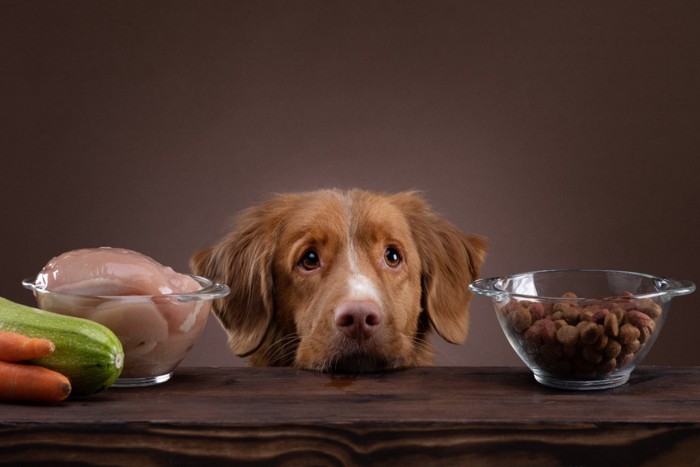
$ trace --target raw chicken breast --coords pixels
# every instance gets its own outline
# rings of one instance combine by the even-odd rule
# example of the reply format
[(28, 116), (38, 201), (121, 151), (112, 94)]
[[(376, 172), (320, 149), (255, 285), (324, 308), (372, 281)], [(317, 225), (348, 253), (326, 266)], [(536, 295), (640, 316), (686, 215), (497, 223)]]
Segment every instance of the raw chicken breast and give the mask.
[[(119, 337), (125, 351), (125, 364), (121, 378), (146, 378), (160, 375), (172, 370), (183, 358), (203, 328), (210, 310), (210, 302), (180, 298), (177, 294), (196, 292), (202, 287), (188, 275), (180, 274), (144, 255), (130, 250), (113, 248), (95, 248), (70, 251), (52, 259), (37, 276), (35, 294), (41, 308), (93, 320), (107, 326)], [(42, 289), (54, 293), (41, 293)]]
[(188, 276), (177, 273), (171, 268), (162, 265), (151, 258), (135, 251), (124, 249), (105, 247), (70, 251), (52, 259), (37, 276), (36, 286), (55, 292), (89, 295), (108, 296), (141, 295), (159, 295), (177, 293), (194, 292), (200, 288), (198, 283)]

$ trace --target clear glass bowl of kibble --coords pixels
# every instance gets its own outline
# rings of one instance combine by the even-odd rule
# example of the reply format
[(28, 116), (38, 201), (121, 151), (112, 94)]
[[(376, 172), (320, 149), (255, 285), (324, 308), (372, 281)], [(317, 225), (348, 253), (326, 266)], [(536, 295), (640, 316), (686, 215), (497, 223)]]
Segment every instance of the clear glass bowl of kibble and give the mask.
[(613, 388), (626, 383), (633, 371), (652, 347), (668, 317), (671, 301), (675, 297), (692, 293), (696, 288), (692, 282), (658, 277), (642, 273), (607, 270), (570, 269), (566, 270), (544, 270), (476, 280), (468, 286), (473, 293), (491, 298), (500, 324), (510, 344), (541, 384), (559, 389), (588, 390)]

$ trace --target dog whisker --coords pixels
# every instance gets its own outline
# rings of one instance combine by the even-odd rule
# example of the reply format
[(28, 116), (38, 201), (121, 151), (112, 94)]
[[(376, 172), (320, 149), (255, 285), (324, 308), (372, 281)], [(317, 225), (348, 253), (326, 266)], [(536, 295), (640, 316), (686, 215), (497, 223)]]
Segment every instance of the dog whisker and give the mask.
[(448, 361), (451, 366), (458, 364), (454, 358), (450, 354), (446, 352), (442, 349), (433, 345), (429, 339), (420, 337), (415, 339), (416, 345), (418, 347), (425, 352), (429, 352), (444, 359)]
[(286, 335), (275, 341), (270, 346), (271, 352), (269, 355), (270, 362), (284, 362), (291, 358), (293, 360), (300, 339), (296, 333), (292, 333)]

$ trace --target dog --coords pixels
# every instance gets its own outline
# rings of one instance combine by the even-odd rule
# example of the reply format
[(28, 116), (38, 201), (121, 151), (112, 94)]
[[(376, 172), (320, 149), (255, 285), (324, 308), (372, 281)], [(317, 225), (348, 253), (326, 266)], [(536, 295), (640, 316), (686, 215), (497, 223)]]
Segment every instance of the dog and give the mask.
[(333, 373), (357, 373), (382, 371), (431, 364), (435, 353), (429, 339), (432, 328), (448, 342), (457, 344), (465, 342), (468, 329), (469, 283), (476, 278), (487, 248), (486, 240), (480, 236), (462, 233), (453, 225), (435, 212), (417, 192), (382, 194), (359, 190), (345, 191), (331, 189), (300, 193), (280, 194), (241, 213), (236, 219), (234, 228), (215, 245), (195, 253), (189, 262), (194, 273), (228, 285), (232, 293), (214, 303), (213, 310), (227, 333), (231, 350), (241, 357), (249, 357), (252, 366), (288, 366)]

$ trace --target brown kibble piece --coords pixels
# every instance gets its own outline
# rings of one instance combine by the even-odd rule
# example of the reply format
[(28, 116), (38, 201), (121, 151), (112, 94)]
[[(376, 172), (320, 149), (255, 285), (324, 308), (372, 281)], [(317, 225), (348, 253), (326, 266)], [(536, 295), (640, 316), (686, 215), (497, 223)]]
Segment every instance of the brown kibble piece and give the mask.
[(597, 350), (600, 351), (604, 350), (606, 347), (609, 339), (608, 338), (602, 330), (602, 326), (598, 324), (600, 337), (593, 347)]
[(653, 320), (647, 315), (639, 311), (635, 310), (629, 310), (627, 315), (629, 322), (638, 328), (648, 327), (650, 322)]
[(617, 360), (614, 358), (610, 358), (612, 359), (605, 360), (597, 366), (597, 371), (602, 374), (606, 374), (609, 373), (614, 370), (617, 364)]
[(582, 344), (587, 345), (591, 345), (595, 344), (598, 340), (600, 336), (598, 326), (594, 323), (585, 321), (578, 324), (577, 327), (579, 331), (579, 338)]
[(620, 305), (614, 307), (611, 311), (611, 313), (615, 315), (619, 324), (621, 324), (623, 321), (625, 315), (625, 311)]
[(574, 305), (570, 305), (565, 307), (563, 311), (563, 318), (570, 324), (575, 324), (579, 321), (580, 313), (580, 308)]
[(605, 333), (609, 336), (613, 337), (617, 337), (619, 333), (619, 324), (617, 316), (613, 313), (608, 313), (605, 317), (603, 325), (604, 327)]
[(503, 306), (503, 310), (506, 315), (511, 313), (521, 307), (518, 301), (514, 299), (511, 299), (508, 303)]
[(591, 319), (593, 321), (599, 324), (603, 324), (604, 320), (610, 313), (608, 309), (600, 309), (594, 313)]
[(542, 319), (537, 321), (525, 331), (523, 338), (530, 344), (549, 343), (556, 343), (556, 327), (552, 321), (548, 319)]
[(541, 319), (535, 323), (543, 329), (542, 333), (542, 337), (545, 342), (549, 343), (553, 343), (557, 342), (556, 335), (557, 330), (555, 324), (551, 320), (547, 319)]
[(636, 340), (640, 337), (640, 332), (638, 328), (631, 324), (624, 324), (620, 329), (618, 338), (619, 342), (623, 345), (628, 344)]
[[(553, 321), (562, 320), (564, 317), (563, 311), (559, 310), (557, 310), (552, 313), (551, 318)], [(556, 306), (556, 304), (554, 308), (553, 306), (553, 310), (554, 310)]]
[(525, 308), (521, 307), (517, 307), (507, 316), (509, 326), (517, 332), (522, 332), (526, 330), (531, 326), (532, 322), (531, 315)]
[(662, 315), (662, 310), (660, 306), (651, 299), (642, 299), (637, 302), (636, 306), (640, 311), (648, 316), (654, 320), (658, 319)]
[(609, 339), (605, 349), (604, 353), (607, 358), (613, 359), (617, 357), (622, 351), (622, 347), (620, 343), (613, 339)]
[(530, 346), (539, 345), (542, 341), (542, 328), (538, 326), (533, 325), (528, 328), (524, 331), (523, 337), (524, 341)]
[(656, 322), (652, 320), (652, 321), (649, 322), (647, 327), (652, 335), (656, 327)]
[(531, 316), (532, 322), (534, 322), (540, 319), (543, 319), (546, 315), (544, 307), (540, 302), (534, 302), (529, 305), (528, 310)]
[(626, 366), (631, 363), (634, 359), (634, 354), (624, 354), (619, 360), (619, 367), (622, 368)]
[(635, 340), (631, 342), (622, 346), (622, 352), (625, 354), (635, 354), (639, 349), (641, 345), (639, 340)]
[(588, 307), (583, 308), (580, 313), (579, 316), (579, 320), (582, 321), (592, 321), (592, 318), (596, 311), (595, 307), (590, 306), (586, 306)]
[(660, 305), (653, 303), (651, 307), (640, 310), (649, 316), (654, 320), (656, 320), (660, 318), (662, 313), (662, 309)]
[(575, 326), (570, 325), (566, 324), (559, 329), (556, 334), (557, 339), (562, 345), (567, 346), (571, 346), (576, 345), (579, 339), (579, 332)]

